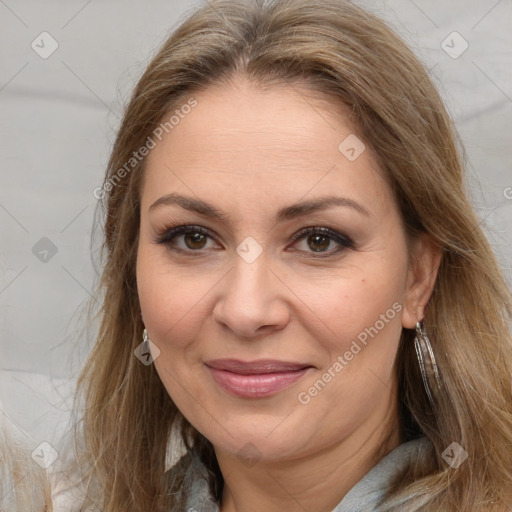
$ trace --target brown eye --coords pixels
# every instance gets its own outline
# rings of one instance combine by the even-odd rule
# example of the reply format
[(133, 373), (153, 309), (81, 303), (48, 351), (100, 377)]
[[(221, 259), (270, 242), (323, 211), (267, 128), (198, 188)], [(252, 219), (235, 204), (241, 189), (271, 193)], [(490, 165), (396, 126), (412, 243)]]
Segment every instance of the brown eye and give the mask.
[[(297, 248), (292, 250), (307, 254), (313, 257), (327, 257), (354, 247), (352, 240), (348, 237), (328, 228), (322, 227), (315, 227), (311, 228), (305, 228), (293, 236), (294, 244)], [(333, 246), (330, 250), (331, 245)]]
[(156, 241), (159, 244), (165, 245), (174, 250), (182, 252), (187, 252), (191, 253), (209, 249), (208, 245), (208, 241), (213, 239), (208, 230), (205, 229), (199, 226), (193, 226), (184, 225), (165, 229), (163, 233), (160, 233)]
[(203, 249), (206, 244), (207, 237), (201, 233), (193, 233), (184, 235), (184, 239), (186, 246), (190, 249)]
[(307, 238), (308, 246), (315, 252), (321, 252), (325, 250), (330, 246), (331, 240), (328, 236), (322, 235), (311, 235)]

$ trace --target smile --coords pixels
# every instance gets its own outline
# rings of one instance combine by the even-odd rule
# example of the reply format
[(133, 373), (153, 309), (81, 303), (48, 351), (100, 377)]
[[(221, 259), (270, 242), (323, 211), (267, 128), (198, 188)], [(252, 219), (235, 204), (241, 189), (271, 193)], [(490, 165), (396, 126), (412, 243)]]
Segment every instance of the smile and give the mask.
[(261, 398), (271, 396), (282, 390), (291, 386), (307, 373), (311, 366), (298, 363), (285, 363), (277, 361), (260, 361), (249, 363), (233, 360), (216, 360), (206, 364), (211, 373), (214, 381), (226, 391), (235, 396), (247, 398)]

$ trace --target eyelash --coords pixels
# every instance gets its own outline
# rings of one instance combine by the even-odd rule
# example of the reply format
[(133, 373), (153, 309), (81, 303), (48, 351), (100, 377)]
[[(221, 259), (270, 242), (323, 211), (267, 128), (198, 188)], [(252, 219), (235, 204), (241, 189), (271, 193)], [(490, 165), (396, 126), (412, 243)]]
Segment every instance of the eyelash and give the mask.
[[(344, 251), (347, 249), (354, 249), (354, 242), (348, 237), (328, 228), (322, 227), (308, 227), (300, 230), (292, 236), (292, 241), (297, 242), (308, 235), (315, 234), (319, 234), (325, 236), (338, 243), (340, 247), (330, 251), (316, 253), (312, 252), (310, 257), (317, 258), (325, 258)], [(156, 244), (167, 245), (169, 249), (177, 252), (190, 254), (195, 253), (201, 253), (205, 249), (200, 249), (196, 250), (192, 249), (184, 250), (172, 246), (171, 242), (180, 235), (193, 234), (201, 234), (213, 239), (212, 233), (208, 230), (200, 226), (190, 225), (182, 225), (173, 227), (166, 227), (157, 235)], [(309, 251), (296, 251), (298, 252), (309, 253)]]

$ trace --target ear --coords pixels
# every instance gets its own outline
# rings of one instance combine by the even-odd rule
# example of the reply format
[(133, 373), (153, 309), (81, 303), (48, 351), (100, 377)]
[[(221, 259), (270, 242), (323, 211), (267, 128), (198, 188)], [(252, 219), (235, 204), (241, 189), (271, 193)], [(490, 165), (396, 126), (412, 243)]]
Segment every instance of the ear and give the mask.
[(425, 309), (433, 290), (437, 276), (442, 257), (442, 250), (432, 239), (428, 234), (424, 233), (414, 239), (411, 245), (409, 260), (409, 268), (408, 273), (404, 312), (402, 316), (402, 324), (404, 328), (414, 328), (417, 322), (421, 322), (425, 314)]

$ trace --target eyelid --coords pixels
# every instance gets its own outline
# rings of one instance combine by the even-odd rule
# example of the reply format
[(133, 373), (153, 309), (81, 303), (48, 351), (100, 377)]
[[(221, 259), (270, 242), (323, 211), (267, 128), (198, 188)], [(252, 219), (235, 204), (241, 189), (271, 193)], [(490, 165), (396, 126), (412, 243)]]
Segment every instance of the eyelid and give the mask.
[(351, 238), (333, 229), (327, 227), (321, 226), (311, 226), (302, 228), (291, 237), (294, 242), (308, 234), (320, 233), (320, 234), (328, 236), (339, 243), (348, 247), (349, 246), (353, 247), (354, 243)]
[(195, 225), (178, 225), (176, 226), (168, 226), (157, 232), (156, 237), (155, 243), (160, 244), (170, 243), (176, 237), (184, 234), (195, 233), (200, 233), (213, 239), (216, 238), (212, 231), (208, 229), (201, 226)]

